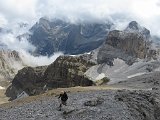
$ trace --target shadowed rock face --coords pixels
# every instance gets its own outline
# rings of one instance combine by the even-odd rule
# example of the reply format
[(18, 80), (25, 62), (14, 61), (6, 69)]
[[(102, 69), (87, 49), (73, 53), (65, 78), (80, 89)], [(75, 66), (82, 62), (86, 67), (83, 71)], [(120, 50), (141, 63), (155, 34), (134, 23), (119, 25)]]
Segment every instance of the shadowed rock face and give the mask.
[(28, 67), (24, 68), (18, 72), (18, 73), (15, 77), (12, 82), (12, 85), (8, 88), (6, 93), (11, 99), (15, 99), (17, 96), (19, 94), (24, 91), (28, 94), (30, 95), (34, 95), (39, 94), (44, 92), (48, 89), (50, 89), (62, 87), (84, 86), (89, 86), (93, 85), (93, 82), (86, 77), (84, 75), (87, 69), (93, 65), (95, 65), (93, 63), (89, 62), (88, 62), (81, 57), (62, 56), (58, 58), (57, 59), (55, 62), (48, 66), (36, 67), (37, 68)]
[(44, 73), (47, 67), (48, 66), (44, 66), (42, 67), (38, 67), (34, 68), (30, 67), (26, 67), (18, 71), (17, 75), (15, 77), (12, 82), (11, 86), (8, 87), (6, 91), (6, 95), (10, 97), (12, 98), (10, 99), (15, 99), (20, 94), (24, 91), (28, 94), (31, 95), (37, 94), (42, 92), (43, 91), (43, 87), (44, 87), (46, 83), (43, 78)]
[(46, 18), (42, 18), (29, 30), (34, 34), (31, 34), (29, 40), (32, 44), (36, 46), (36, 52), (37, 54), (46, 55), (50, 55), (58, 51), (63, 51), (64, 53), (71, 54), (77, 54), (87, 52), (92, 50), (100, 46), (105, 40), (107, 34), (113, 24), (108, 22), (109, 23), (101, 23), (103, 24), (97, 23), (92, 23), (74, 24), (70, 23), (60, 20), (55, 19), (53, 20), (47, 20)]
[(53, 64), (49, 65), (44, 74), (44, 77), (48, 82), (51, 87), (63, 87), (80, 86), (89, 86), (93, 84), (89, 79), (84, 76), (84, 74), (87, 70), (90, 67), (95, 64), (88, 62), (80, 57), (62, 56), (58, 58)]
[(143, 59), (147, 58), (149, 59), (153, 58), (156, 59), (156, 51), (151, 49), (151, 44), (149, 40), (150, 32), (145, 28), (141, 28), (140, 30), (140, 26), (135, 22), (131, 22), (127, 28), (123, 31), (116, 30), (109, 32), (105, 44), (99, 49), (98, 58), (98, 63), (106, 63), (110, 65), (114, 65), (113, 64), (112, 62), (114, 58), (119, 58), (125, 61), (126, 61), (127, 64), (131, 64), (138, 58)]

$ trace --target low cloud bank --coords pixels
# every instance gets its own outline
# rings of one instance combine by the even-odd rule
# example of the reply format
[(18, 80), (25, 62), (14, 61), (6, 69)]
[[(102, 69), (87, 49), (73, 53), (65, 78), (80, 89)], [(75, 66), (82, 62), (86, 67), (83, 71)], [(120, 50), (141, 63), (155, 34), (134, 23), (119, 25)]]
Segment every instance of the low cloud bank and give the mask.
[(24, 63), (24, 64), (35, 67), (37, 66), (41, 66), (48, 65), (55, 61), (57, 58), (58, 57), (64, 54), (60, 52), (54, 53), (55, 54), (49, 57), (45, 56), (35, 56), (37, 57), (33, 56), (25, 51), (21, 51), (20, 54), (20, 56), (22, 60)]
[[(34, 67), (39, 66), (48, 65), (55, 61), (58, 56), (59, 58), (59, 56), (64, 54), (61, 52), (54, 53), (53, 55), (49, 57), (47, 56), (33, 56), (31, 53), (32, 51), (33, 53), (36, 48), (36, 47), (29, 43), (27, 39), (25, 38), (27, 37), (23, 37), (19, 40), (17, 37), (17, 34), (15, 34), (12, 32), (4, 32), (3, 34), (3, 31), (0, 35), (0, 44), (2, 44), (2, 48), (4, 49), (17, 50), (15, 51), (19, 52), (20, 57), (25, 65)], [(3, 44), (4, 46), (6, 48), (3, 48)]]

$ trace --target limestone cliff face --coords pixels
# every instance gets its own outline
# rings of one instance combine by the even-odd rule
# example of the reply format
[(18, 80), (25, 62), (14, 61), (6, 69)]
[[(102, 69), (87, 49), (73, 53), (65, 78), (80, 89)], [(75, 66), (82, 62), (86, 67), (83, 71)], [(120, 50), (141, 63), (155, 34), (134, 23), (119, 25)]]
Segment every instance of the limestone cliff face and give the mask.
[(93, 65), (95, 65), (93, 63), (89, 62), (88, 62), (81, 57), (63, 56), (61, 56), (57, 58), (57, 60), (50, 65), (49, 66), (35, 67), (37, 68), (28, 67), (21, 69), (23, 70), (18, 71), (18, 73), (15, 77), (12, 82), (12, 85), (8, 88), (6, 92), (7, 96), (11, 97), (11, 99), (15, 99), (17, 96), (19, 94), (24, 91), (28, 94), (30, 95), (34, 95), (39, 94), (44, 92), (48, 89), (50, 89), (62, 87), (84, 86), (89, 86), (93, 85), (93, 82), (86, 77), (84, 75), (87, 69)]
[(125, 61), (126, 61), (127, 64), (131, 64), (138, 58), (143, 59), (147, 58), (148, 59), (152, 59), (152, 58), (156, 59), (156, 51), (151, 49), (151, 43), (149, 39), (150, 33), (146, 28), (144, 30), (144, 28), (140, 30), (140, 29), (137, 24), (134, 23), (136, 22), (131, 22), (127, 28), (123, 31), (116, 30), (109, 32), (105, 43), (99, 50), (97, 58), (98, 59), (98, 63), (109, 63), (107, 64), (112, 65), (112, 62), (114, 58), (119, 58)]
[(11, 80), (14, 78), (15, 74), (17, 74), (18, 70), (22, 68), (24, 65), (20, 57), (19, 56), (18, 52), (9, 50), (2, 50), (4, 49), (0, 50), (0, 81)]
[(63, 87), (80, 86), (89, 86), (93, 84), (89, 79), (84, 76), (84, 74), (88, 68), (95, 64), (88, 62), (81, 57), (63, 56), (62, 56), (58, 58), (53, 64), (49, 65), (44, 74), (44, 77), (48, 82), (51, 87)]

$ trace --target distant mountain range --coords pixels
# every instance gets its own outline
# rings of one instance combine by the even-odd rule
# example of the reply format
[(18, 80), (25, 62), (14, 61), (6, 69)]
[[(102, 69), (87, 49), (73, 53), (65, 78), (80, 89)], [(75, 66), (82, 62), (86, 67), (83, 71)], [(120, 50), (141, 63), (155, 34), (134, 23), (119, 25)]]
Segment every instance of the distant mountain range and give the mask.
[(30, 29), (30, 34), (25, 34), (21, 36), (18, 37), (20, 38), (24, 36), (24, 35), (28, 37), (29, 42), (36, 46), (36, 50), (34, 54), (39, 55), (52, 55), (54, 52), (61, 51), (65, 54), (79, 54), (83, 53), (88, 52), (97, 48), (104, 42), (108, 33), (111, 29), (113, 25), (114, 24), (110, 22), (100, 23), (79, 23), (75, 24), (60, 20), (59, 19), (49, 20), (45, 18), (40, 18), (38, 22)]
[[(97, 80), (104, 81), (106, 80), (112, 83), (115, 79), (115, 77), (117, 81), (125, 80), (130, 77), (147, 73), (154, 71), (159, 67), (159, 62), (157, 62), (158, 51), (153, 48), (152, 45), (150, 31), (143, 27), (139, 25), (136, 21), (132, 21), (123, 31), (117, 30), (105, 31), (107, 35), (100, 46), (97, 42), (96, 45), (97, 47), (90, 53), (73, 56), (67, 56), (61, 57), (63, 56), (58, 57), (57, 60), (48, 66), (43, 66), (35, 68), (29, 67), (24, 68), (20, 70), (13, 80), (11, 85), (6, 92), (8, 96), (14, 99), (23, 91), (29, 95), (35, 95), (41, 93), (43, 93), (46, 89), (50, 89), (54, 88), (63, 87), (83, 86), (94, 85)], [(66, 38), (66, 36), (61, 36), (63, 34), (59, 34), (67, 27), (59, 28), (61, 32), (57, 32), (57, 37), (54, 30), (53, 39), (51, 36), (48, 38), (48, 33), (51, 29), (48, 24), (48, 21), (40, 19), (44, 25), (44, 21), (46, 21), (46, 27), (42, 26), (38, 23), (31, 29), (38, 30), (30, 37), (32, 41), (33, 36), (40, 33), (40, 27), (44, 34), (41, 33), (42, 37), (46, 36), (45, 37), (46, 39), (37, 38), (36, 44), (37, 42), (37, 48), (42, 45), (46, 45), (45, 41), (49, 41), (53, 43), (63, 41), (62, 38)], [(90, 43), (88, 47), (93, 43), (93, 41), (89, 41), (91, 37), (95, 38), (100, 34), (93, 33), (88, 29), (85, 35), (86, 40), (88, 36), (87, 42)], [(82, 45), (83, 41), (80, 36), (78, 37), (73, 36), (72, 39), (67, 39), (68, 41), (73, 40)], [(70, 53), (75, 52), (74, 49), (81, 50), (78, 46), (78, 48), (74, 47), (70, 47)], [(84, 31), (79, 32), (80, 28), (78, 33), (84, 36)], [(58, 48), (57, 44), (54, 45), (53, 49)], [(38, 40), (43, 41), (43, 44), (38, 44), (38, 43), (42, 43), (38, 41)], [(55, 41), (58, 36), (62, 37), (60, 40), (60, 38)], [(87, 52), (88, 49), (85, 48), (83, 52)], [(69, 32), (68, 34), (77, 35), (77, 34), (73, 34)], [(77, 26), (72, 27), (70, 28), (77, 28)], [(99, 35), (100, 39), (99, 40), (103, 37)], [(153, 63), (148, 61), (153, 60)], [(59, 24), (63, 25), (61, 21)], [(50, 50), (49, 48), (43, 50)], [(78, 51), (77, 54), (82, 52)], [(140, 58), (142, 61), (138, 61)], [(66, 31), (68, 31), (68, 26)], [(81, 25), (78, 27), (82, 27)], [(58, 25), (58, 23), (55, 24)], [(67, 54), (67, 48), (66, 51)]]
[[(160, 48), (158, 44), (159, 38), (151, 35), (149, 30), (141, 26), (135, 21), (130, 22), (124, 30), (112, 30), (113, 23), (101, 24), (73, 24), (58, 20), (50, 21), (42, 17), (40, 21), (31, 28), (30, 32), (16, 38), (20, 39), (23, 37), (27, 37), (32, 44), (36, 46), (36, 51), (32, 54), (37, 55), (51, 55), (58, 51), (62, 51), (66, 54), (73, 54), (71, 55), (66, 55), (58, 57), (54, 62), (49, 65), (34, 67), (25, 67), (23, 61), (20, 57), (18, 52), (5, 49), (0, 51), (0, 85), (2, 85), (2, 81), (11, 80), (10, 86), (6, 89), (5, 94), (12, 100), (17, 99), (5, 107), (5, 105), (1, 107), (1, 114), (2, 118), (10, 118), (15, 116), (17, 120), (17, 112), (19, 117), (19, 118), (56, 119), (62, 118), (63, 119), (81, 119), (85, 118), (102, 119), (122, 119), (129, 120), (127, 119), (150, 120), (159, 120), (160, 116), (159, 110), (160, 108), (160, 62), (159, 56)], [(57, 99), (53, 96), (57, 96), (61, 90), (65, 90), (69, 96), (69, 101), (67, 102), (67, 106), (63, 107), (61, 112), (57, 110)], [(34, 96), (27, 99), (28, 96)], [(80, 89), (85, 91), (81, 92), (80, 93)], [(8, 113), (12, 117), (8, 117)]]
[(1, 50), (0, 53), (0, 81), (8, 80), (12, 80), (12, 84), (7, 90), (6, 94), (13, 99), (23, 92), (29, 95), (34, 95), (42, 93), (49, 89), (61, 87), (86, 86), (91, 85), (95, 85), (97, 81), (109, 81), (109, 83), (115, 83), (130, 78), (159, 70), (159, 51), (158, 42), (159, 38), (151, 35), (149, 30), (144, 27), (140, 25), (135, 21), (130, 22), (124, 30), (114, 30), (114, 24), (110, 22), (102, 23), (79, 23), (75, 24), (64, 21), (59, 19), (49, 20), (46, 18), (40, 18), (38, 22), (30, 28), (29, 32), (19, 36), (17, 36), (17, 39), (21, 40), (21, 38), (26, 37), (28, 41), (34, 45), (36, 49), (32, 54), (36, 56), (43, 55), (52, 56), (55, 52), (62, 51), (66, 56), (61, 56), (57, 58), (55, 62), (47, 66), (41, 66), (33, 68), (32, 67), (25, 67), (23, 61), (20, 57), (18, 52), (5, 49), (5, 45), (0, 43)]

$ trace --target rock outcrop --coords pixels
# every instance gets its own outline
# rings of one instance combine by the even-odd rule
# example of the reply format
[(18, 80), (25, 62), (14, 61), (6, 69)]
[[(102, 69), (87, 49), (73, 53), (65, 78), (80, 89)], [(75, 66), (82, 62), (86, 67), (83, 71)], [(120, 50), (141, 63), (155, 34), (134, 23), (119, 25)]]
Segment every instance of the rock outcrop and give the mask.
[(151, 38), (150, 31), (144, 27), (140, 26), (136, 21), (131, 21), (127, 27), (124, 31), (129, 32), (136, 32), (143, 35), (145, 39), (149, 39), (148, 40)]
[(98, 63), (107, 63), (107, 64), (112, 66), (113, 65), (113, 61), (115, 58), (119, 58), (125, 61), (126, 61), (126, 63), (130, 65), (134, 63), (137, 58), (144, 59), (156, 59), (156, 51), (151, 48), (151, 41), (149, 40), (150, 36), (150, 32), (146, 28), (140, 29), (139, 24), (134, 21), (135, 22), (131, 22), (127, 28), (123, 31), (115, 30), (111, 31), (108, 35), (105, 43), (99, 50), (97, 58)]
[(113, 24), (109, 22), (105, 23), (79, 23), (75, 24), (56, 19), (52, 20), (48, 20), (47, 18), (40, 18), (39, 22), (36, 23), (30, 30), (32, 34), (28, 35), (28, 38), (31, 43), (35, 46), (36, 46), (36, 50), (35, 53), (43, 55), (52, 55), (53, 53), (58, 51), (62, 51), (67, 54), (78, 54), (91, 51), (92, 50), (100, 46), (105, 40), (108, 32), (111, 28)]
[(159, 68), (158, 51), (153, 45), (152, 41), (152, 36), (150, 35), (150, 31), (145, 28), (141, 26), (136, 22), (132, 21), (127, 27), (126, 29), (122, 31), (118, 30), (114, 30), (109, 32), (107, 38), (105, 42), (102, 46), (95, 50), (90, 54), (86, 55), (86, 59), (88, 59), (92, 61), (97, 61), (98, 65), (96, 65), (90, 68), (85, 74), (94, 81), (100, 82), (99, 81), (99, 80), (104, 78), (105, 77), (109, 78), (111, 80), (106, 84), (111, 84), (126, 80), (131, 77), (138, 76), (152, 72), (156, 71)]
[(81, 57), (63, 56), (62, 56), (58, 58), (53, 64), (49, 65), (44, 74), (44, 78), (51, 84), (48, 84), (52, 87), (63, 87), (80, 86), (89, 86), (93, 84), (93, 82), (88, 79), (88, 78), (84, 76), (84, 74), (90, 67), (94, 65), (94, 63), (85, 60)]
[(57, 58), (55, 62), (48, 66), (36, 67), (37, 68), (28, 67), (21, 69), (23, 70), (18, 71), (18, 73), (15, 77), (12, 82), (12, 85), (7, 89), (6, 94), (8, 96), (12, 98), (10, 99), (14, 99), (20, 94), (24, 91), (25, 92), (29, 95), (36, 95), (44, 92), (49, 89), (64, 87), (83, 86), (89, 86), (93, 85), (93, 82), (86, 77), (85, 76), (84, 74), (88, 68), (95, 64), (94, 63), (86, 61), (81, 57), (63, 56), (61, 56)]
[(48, 66), (44, 66), (42, 67), (38, 67), (34, 68), (30, 67), (26, 67), (18, 71), (17, 75), (16, 75), (12, 81), (12, 82), (11, 86), (8, 87), (6, 91), (6, 95), (9, 97), (11, 97), (11, 99), (15, 99), (16, 98), (23, 92), (27, 93), (29, 95), (33, 95), (41, 93), (41, 92), (47, 90), (44, 88), (46, 83), (43, 79), (43, 76), (45, 71), (47, 67)]

